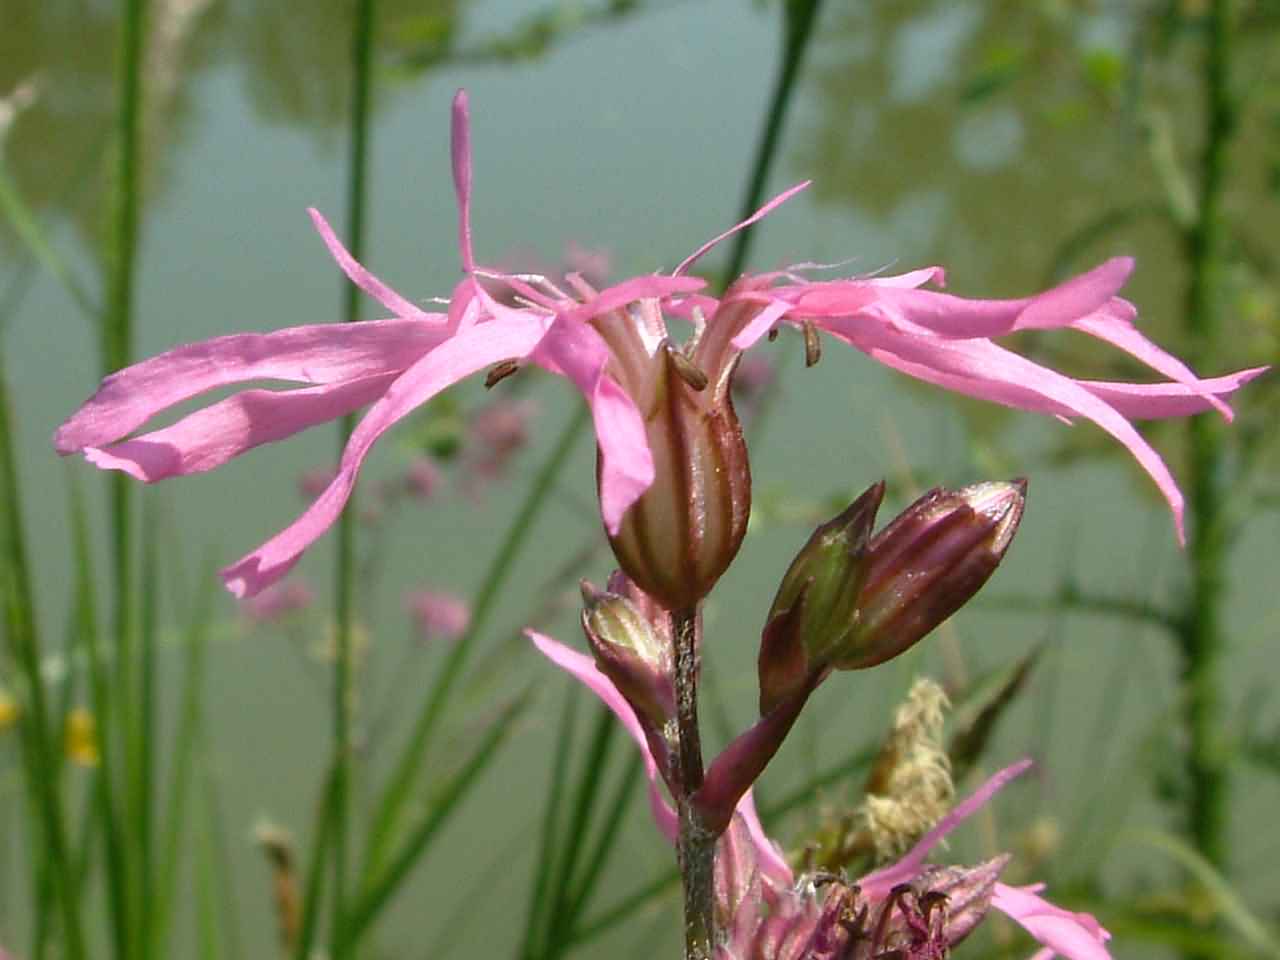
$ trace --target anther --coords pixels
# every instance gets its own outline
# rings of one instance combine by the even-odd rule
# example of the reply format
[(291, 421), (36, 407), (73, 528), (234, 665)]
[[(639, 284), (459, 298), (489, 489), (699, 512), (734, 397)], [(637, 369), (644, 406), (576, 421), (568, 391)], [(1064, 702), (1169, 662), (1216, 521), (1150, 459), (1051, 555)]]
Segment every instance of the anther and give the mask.
[(485, 389), (490, 389), (503, 380), (519, 371), (519, 361), (509, 359), (499, 362), (487, 373), (484, 382)]
[(811, 321), (805, 321), (802, 325), (805, 353), (805, 367), (813, 367), (818, 363), (821, 357), (821, 342), (816, 328)]
[(676, 372), (684, 382), (694, 390), (699, 392), (705, 389), (709, 381), (707, 375), (699, 368), (680, 350), (667, 342), (666, 350)]

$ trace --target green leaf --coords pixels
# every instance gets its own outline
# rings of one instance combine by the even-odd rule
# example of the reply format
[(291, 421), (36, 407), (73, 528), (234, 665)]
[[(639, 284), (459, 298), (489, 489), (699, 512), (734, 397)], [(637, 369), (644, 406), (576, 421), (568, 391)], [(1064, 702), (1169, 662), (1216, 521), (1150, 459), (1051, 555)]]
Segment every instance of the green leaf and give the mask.
[(1260, 955), (1280, 960), (1280, 934), (1270, 929), (1254, 915), (1221, 873), (1200, 854), (1182, 840), (1162, 831), (1140, 830), (1129, 835), (1132, 840), (1165, 853), (1178, 863), (1194, 877), (1227, 923)]

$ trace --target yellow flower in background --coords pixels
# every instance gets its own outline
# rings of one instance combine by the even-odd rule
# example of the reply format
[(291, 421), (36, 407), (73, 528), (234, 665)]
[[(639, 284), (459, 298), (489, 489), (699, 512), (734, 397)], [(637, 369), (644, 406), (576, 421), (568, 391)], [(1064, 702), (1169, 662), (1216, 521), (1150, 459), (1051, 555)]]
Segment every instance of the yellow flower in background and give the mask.
[(6, 691), (0, 689), (0, 734), (17, 724), (21, 716), (21, 708), (18, 702), (11, 697)]
[(88, 709), (81, 707), (72, 708), (66, 718), (64, 736), (64, 749), (67, 756), (72, 762), (85, 767), (94, 767), (100, 763), (100, 754), (95, 719)]

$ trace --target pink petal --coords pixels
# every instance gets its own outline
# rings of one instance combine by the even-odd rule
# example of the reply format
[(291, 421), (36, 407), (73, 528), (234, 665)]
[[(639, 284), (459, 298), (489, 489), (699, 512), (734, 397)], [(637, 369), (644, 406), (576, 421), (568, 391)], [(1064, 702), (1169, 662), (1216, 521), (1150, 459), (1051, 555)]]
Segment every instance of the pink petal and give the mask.
[(525, 633), (545, 656), (555, 664), (568, 672), (590, 689), (619, 720), (640, 751), (649, 785), (649, 797), (652, 814), (659, 829), (668, 840), (675, 842), (678, 835), (678, 824), (675, 812), (661, 791), (658, 768), (640, 723), (631, 707), (609, 679), (596, 666), (592, 659), (532, 629), (525, 629)]
[(885, 316), (907, 325), (915, 325), (944, 337), (965, 339), (995, 337), (1022, 329), (1066, 326), (1106, 305), (1131, 273), (1132, 259), (1117, 258), (1034, 297), (999, 300), (970, 299), (944, 293), (912, 288), (939, 275), (938, 268), (916, 271), (896, 278), (819, 282), (785, 291), (796, 305), (795, 318), (848, 317), (874, 302), (882, 304)]
[(1233, 418), (1231, 408), (1211, 393), (1204, 391), (1201, 380), (1182, 362), (1157, 346), (1139, 332), (1125, 313), (1136, 312), (1125, 300), (1113, 302), (1128, 307), (1129, 311), (1101, 310), (1072, 322), (1071, 327), (1117, 347), (1172, 380), (1199, 394), (1208, 406), (1213, 406), (1229, 423)]
[[(773, 300), (766, 306), (731, 339), (732, 346), (741, 351), (747, 350), (768, 333), (782, 317), (792, 308), (792, 304), (779, 300)], [(721, 304), (721, 310), (725, 309), (728, 304)]]
[(386, 374), (345, 382), (287, 391), (247, 390), (193, 413), (173, 425), (105, 448), (85, 448), (85, 458), (100, 468), (120, 470), (147, 484), (172, 476), (207, 472), (258, 445), (278, 441), (316, 424), (336, 419), (376, 400), (396, 378), (397, 374)]
[(1204, 411), (1209, 405), (1205, 398), (1206, 394), (1220, 398), (1228, 397), (1245, 384), (1272, 368), (1259, 366), (1221, 377), (1198, 380), (1199, 390), (1191, 391), (1181, 383), (1140, 384), (1100, 381), (1078, 381), (1083, 386), (1129, 419), (1155, 419), (1186, 416)]
[(341, 242), (320, 212), (314, 208), (307, 209), (315, 227), (333, 258), (351, 281), (401, 319), (434, 322), (440, 322), (440, 315), (426, 312), (397, 293), (356, 261)]
[(1071, 960), (1111, 960), (1111, 955), (1104, 944), (1112, 935), (1090, 914), (1072, 912), (1056, 906), (1038, 895), (1039, 885), (1020, 888), (997, 882), (991, 902), (992, 906), (1010, 916), (1050, 951), (1045, 956), (1061, 955)]
[[(390, 385), (357, 426), (346, 446), (335, 479), (295, 522), (247, 556), (221, 572), (228, 589), (237, 596), (252, 595), (284, 576), (304, 551), (337, 519), (350, 495), (363, 460), (378, 438), (391, 426), (441, 390), (500, 360), (529, 354), (545, 332), (544, 321), (530, 317), (519, 323), (482, 325), (455, 336), (421, 358)], [(344, 332), (353, 333), (365, 324), (347, 325)]]
[(476, 269), (472, 245), (470, 206), (472, 183), (472, 163), (469, 130), (469, 107), (467, 91), (459, 89), (455, 95), (452, 106), (451, 149), (452, 168), (459, 213), (459, 245), (464, 270), (470, 274)]
[(749, 217), (720, 234), (700, 247), (677, 266), (672, 275), (679, 276), (685, 273), (699, 259), (722, 241), (740, 230), (757, 222), (793, 196), (808, 187), (812, 181), (806, 180), (777, 195)]
[(910, 882), (919, 872), (931, 850), (961, 823), (984, 806), (998, 792), (1011, 781), (1026, 771), (1032, 764), (1031, 759), (1024, 759), (997, 772), (967, 798), (955, 807), (906, 854), (896, 863), (867, 875), (857, 882), (866, 897), (873, 899), (884, 897), (898, 884)]
[(616, 534), (626, 511), (654, 481), (654, 465), (643, 420), (631, 397), (605, 371), (609, 358), (609, 350), (602, 337), (589, 325), (569, 321), (562, 317), (557, 319), (532, 356), (534, 362), (571, 380), (583, 394), (592, 412), (600, 455), (600, 497), (602, 517), (610, 533)]
[(54, 439), (56, 450), (64, 455), (86, 447), (101, 447), (129, 434), (158, 412), (214, 388), (252, 380), (269, 379), (325, 384), (405, 370), (445, 336), (438, 326), (398, 319), (358, 323), (299, 326), (268, 333), (236, 334), (181, 346), (123, 369), (104, 378), (95, 394), (56, 431)]
[(873, 285), (895, 288), (914, 289), (929, 283), (942, 287), (946, 285), (945, 269), (940, 266), (931, 266), (895, 276), (874, 276), (867, 278), (866, 282)]
[(1033, 297), (1014, 323), (1014, 329), (1046, 329), (1066, 325), (1076, 318), (1090, 314), (1107, 304), (1126, 283), (1135, 267), (1132, 257), (1115, 257), (1084, 273), (1068, 280), (1049, 290)]
[(706, 281), (696, 277), (670, 277), (658, 275), (643, 275), (607, 288), (593, 299), (563, 312), (561, 316), (566, 319), (583, 322), (605, 314), (639, 300), (651, 298), (661, 298), (698, 291), (706, 285)]
[[(1138, 384), (1125, 382), (1081, 380), (1076, 383), (1131, 420), (1156, 419), (1186, 416), (1206, 411), (1210, 407), (1203, 394), (1209, 393), (1220, 398), (1227, 398), (1242, 386), (1272, 368), (1258, 367), (1217, 378), (1199, 380), (1199, 389), (1193, 391), (1180, 383)], [(999, 384), (941, 372), (920, 364), (906, 361), (890, 352), (874, 348), (866, 352), (879, 362), (923, 381), (957, 392), (1014, 408), (1058, 417), (1069, 423), (1076, 412), (1016, 383)]]
[(830, 329), (884, 362), (877, 348), (891, 352), (911, 364), (960, 377), (970, 382), (968, 393), (1008, 405), (1019, 390), (1026, 390), (1096, 423), (1123, 444), (1152, 478), (1170, 506), (1180, 543), (1185, 543), (1182, 496), (1164, 461), (1121, 414), (1075, 381), (987, 341), (977, 340), (929, 340), (896, 332), (873, 320), (869, 325), (831, 323)]
[(794, 882), (794, 875), (778, 845), (766, 834), (757, 812), (750, 788), (738, 803), (736, 811), (742, 817), (757, 853), (758, 865), (762, 872), (779, 886), (788, 887)]

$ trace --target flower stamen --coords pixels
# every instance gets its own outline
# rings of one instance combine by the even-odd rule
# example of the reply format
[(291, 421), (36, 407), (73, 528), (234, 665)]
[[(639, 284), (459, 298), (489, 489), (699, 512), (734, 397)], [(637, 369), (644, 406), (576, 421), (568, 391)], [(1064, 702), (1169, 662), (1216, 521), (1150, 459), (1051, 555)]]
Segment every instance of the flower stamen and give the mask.
[(709, 380), (708, 375), (689, 359), (683, 351), (668, 342), (663, 346), (671, 360), (673, 368), (682, 380), (694, 391), (701, 392), (707, 387)]
[(484, 385), (486, 389), (491, 389), (503, 380), (517, 373), (520, 368), (519, 362), (511, 358), (500, 362), (490, 369), (485, 378)]

